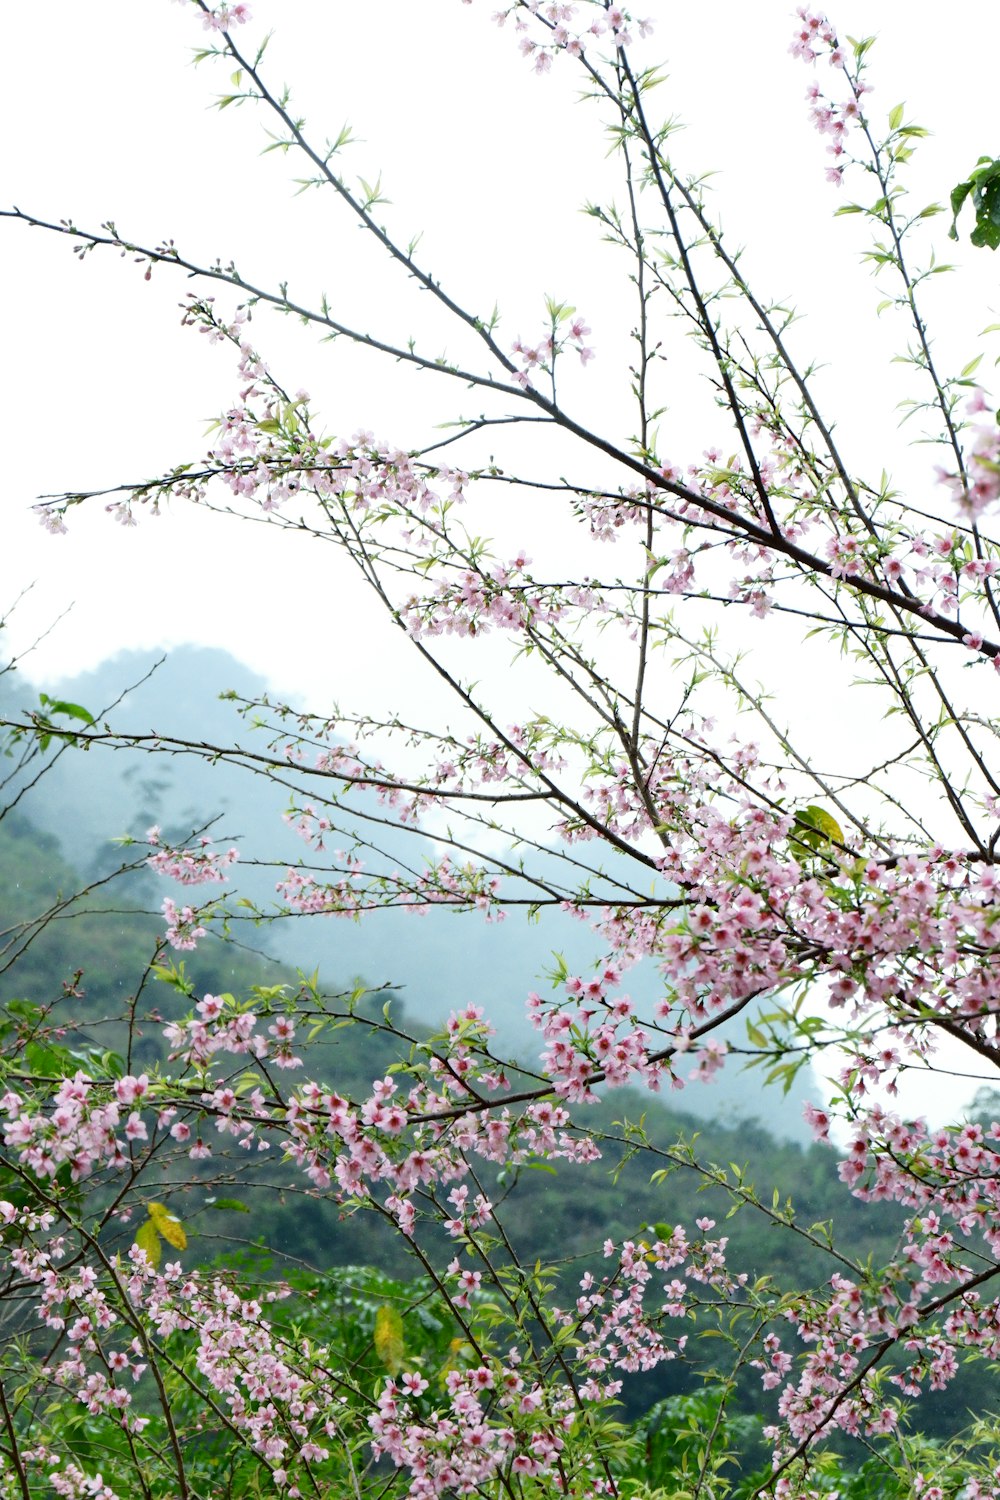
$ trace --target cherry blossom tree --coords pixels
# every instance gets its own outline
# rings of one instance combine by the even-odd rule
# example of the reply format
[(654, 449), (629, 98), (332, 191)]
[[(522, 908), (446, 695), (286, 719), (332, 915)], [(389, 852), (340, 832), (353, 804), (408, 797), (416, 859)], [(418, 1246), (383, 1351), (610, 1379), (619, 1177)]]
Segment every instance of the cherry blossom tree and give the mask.
[[(132, 735), (129, 744), (239, 764), (284, 786), (309, 855), (278, 878), (279, 911), (350, 918), (442, 906), (476, 921), (559, 909), (599, 934), (603, 962), (524, 996), (539, 1045), (531, 1066), (506, 1059), (475, 996), (436, 1036), (413, 1034), (312, 982), (223, 996), (195, 992), (172, 955), (240, 914), (224, 897), (238, 852), (206, 836), (176, 848), (149, 830), (148, 865), (193, 891), (188, 905), (167, 898), (155, 969), (173, 996), (162, 1065), (146, 1073), (73, 1051), (50, 1007), (23, 1011), (10, 1035), (47, 1049), (11, 1070), (3, 1097), (5, 1305), (10, 1309), (2, 1441), (4, 1495), (202, 1495), (223, 1442), (234, 1494), (814, 1497), (844, 1493), (839, 1451), (876, 1463), (881, 1494), (1000, 1497), (1000, 1451), (989, 1421), (976, 1421), (934, 1453), (920, 1444), (920, 1403), (971, 1362), (993, 1377), (1000, 1354), (1000, 1122), (931, 1124), (896, 1103), (901, 1078), (955, 1069), (996, 1082), (1000, 783), (993, 761), (1000, 624), (992, 518), (1000, 492), (1000, 427), (973, 360), (955, 374), (940, 365), (924, 309), (941, 209), (905, 199), (905, 169), (924, 132), (871, 87), (871, 39), (842, 38), (824, 15), (800, 9), (791, 45), (838, 213), (864, 221), (883, 306), (904, 326), (903, 401), (922, 449), (912, 496), (848, 451), (784, 306), (750, 284), (704, 184), (661, 112), (655, 47), (670, 44), (639, 11), (597, 0), (504, 3), (493, 18), (536, 74), (570, 68), (607, 123), (617, 178), (613, 197), (587, 205), (592, 228), (617, 250), (631, 301), (628, 356), (604, 368), (597, 318), (550, 294), (528, 338), (441, 283), (412, 241), (386, 226), (381, 189), (353, 175), (350, 136), (314, 137), (271, 77), (249, 6), (190, 1), (205, 28), (200, 59), (229, 79), (221, 102), (254, 106), (301, 183), (325, 193), (370, 237), (374, 272), (414, 283), (452, 330), (452, 353), (354, 324), (347, 297), (310, 302), (163, 243), (10, 208), (7, 219), (66, 237), (83, 259), (111, 250), (185, 289), (184, 322), (230, 358), (234, 377), (206, 453), (169, 470), (39, 502), (49, 531), (71, 530), (78, 507), (102, 505), (122, 524), (161, 524), (183, 502), (329, 544), (394, 626), (401, 655), (446, 690), (447, 716), (413, 720), (360, 706), (306, 714), (264, 699), (239, 705), (267, 734), (232, 746)], [(606, 1172), (609, 1143), (588, 1125), (595, 1102), (616, 1088), (695, 1089), (750, 1061), (773, 1088), (817, 1063), (812, 1130), (837, 1144), (845, 1196), (900, 1205), (904, 1227), (892, 1260), (873, 1265), (729, 1171), (624, 1120), (610, 1149), (645, 1155), (653, 1172), (692, 1169), (829, 1258), (825, 1284), (807, 1289), (729, 1262), (724, 1225), (643, 1223), (623, 1242), (593, 1235), (603, 1265), (580, 1276), (524, 1261), (504, 1228), (503, 1199), (527, 1166), (565, 1161)], [(334, 1344), (281, 1319), (285, 1283), (247, 1290), (237, 1271), (190, 1264), (183, 1218), (159, 1183), (213, 1170), (228, 1148), (252, 1161), (278, 1157), (312, 1190), (384, 1222), (405, 1242), (454, 1335), (447, 1359), (405, 1351), (400, 1315), (388, 1311), (373, 1331), (383, 1368), (373, 1388)], [(269, 309), (437, 381), (442, 426), (414, 448), (380, 432), (339, 433), (267, 357)], [(678, 1359), (708, 1329), (721, 1341), (702, 1428), (667, 1487), (652, 1489), (616, 1413), (624, 1378)], [(310, 1072), (304, 1036), (351, 1025), (398, 1037), (399, 1062), (359, 1097)], [(726, 1407), (747, 1371), (760, 1387), (772, 1462), (753, 1478), (728, 1470)], [(35, 749), (121, 744), (112, 726), (50, 699), (48, 713), (6, 727)], [(694, 454), (664, 405), (674, 371), (701, 376), (714, 443)], [(54, 1398), (78, 1404), (94, 1426), (90, 1464), (63, 1461)], [(593, 406), (589, 390), (617, 380), (631, 402), (631, 433)], [(655, 1005), (630, 997), (630, 972), (658, 975)], [(469, 13), (469, 46), (485, 46), (489, 15)], [(806, 689), (823, 680), (822, 713)]]

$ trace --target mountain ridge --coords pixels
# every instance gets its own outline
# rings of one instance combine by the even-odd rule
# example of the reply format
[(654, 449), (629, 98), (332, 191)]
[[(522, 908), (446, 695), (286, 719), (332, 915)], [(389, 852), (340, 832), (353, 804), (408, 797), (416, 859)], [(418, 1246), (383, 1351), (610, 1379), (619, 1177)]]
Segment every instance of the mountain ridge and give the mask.
[[(562, 912), (547, 910), (532, 924), (515, 912), (494, 925), (469, 912), (458, 929), (456, 914), (434, 908), (425, 917), (399, 910), (373, 912), (359, 922), (322, 916), (286, 918), (246, 930), (247, 941), (286, 964), (342, 978), (359, 976), (374, 987), (399, 986), (409, 1012), (432, 1026), (471, 1001), (481, 1004), (499, 1032), (499, 1045), (514, 1049), (522, 1062), (535, 1062), (540, 1045), (525, 1016), (525, 1001), (532, 988), (543, 988), (558, 956), (564, 956), (570, 972), (584, 972), (604, 956), (599, 936)], [(153, 823), (182, 840), (206, 825), (223, 846), (236, 842), (241, 852), (229, 889), (261, 910), (274, 901), (274, 884), (309, 851), (284, 820), (277, 785), (227, 764), (172, 753), (96, 748), (86, 754), (64, 753), (45, 776), (43, 794), (30, 802), (31, 818), (59, 840), (63, 855), (92, 879), (121, 863), (120, 837), (142, 840)], [(81, 705), (122, 733), (157, 733), (219, 746), (248, 744), (254, 733), (219, 694), (231, 692), (253, 701), (266, 691), (264, 679), (220, 649), (184, 646), (174, 650), (157, 665), (161, 653), (123, 651), (89, 671), (44, 686), (47, 693)], [(807, 1139), (801, 1105), (817, 1091), (811, 1072), (802, 1069), (787, 1097), (768, 1089), (765, 1109), (759, 1072), (740, 1072), (734, 1060), (716, 1083), (692, 1085), (679, 1096), (685, 1110), (720, 1121), (763, 1120), (784, 1138)], [(165, 896), (189, 905), (192, 892), (144, 869), (130, 888), (157, 907)], [(651, 966), (629, 972), (625, 984), (641, 1012), (661, 994), (658, 977)], [(6, 678), (5, 701), (28, 706), (33, 685), (20, 672), (13, 687)], [(398, 839), (412, 852), (414, 834), (388, 830), (382, 840), (391, 855)], [(742, 1021), (726, 1032), (731, 1042), (743, 1041)]]

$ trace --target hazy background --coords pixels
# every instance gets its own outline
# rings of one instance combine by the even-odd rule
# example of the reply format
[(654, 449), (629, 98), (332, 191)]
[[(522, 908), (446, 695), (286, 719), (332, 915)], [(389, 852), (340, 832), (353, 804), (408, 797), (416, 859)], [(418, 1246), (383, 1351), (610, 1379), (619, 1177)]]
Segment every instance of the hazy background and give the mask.
[[(71, 691), (92, 706), (140, 674), (148, 657), (102, 665), (125, 649), (176, 653), (133, 704), (137, 719), (163, 730), (206, 725), (214, 692), (246, 681), (322, 711), (334, 698), (375, 710), (436, 712), (436, 689), (331, 548), (173, 505), (169, 515), (125, 532), (96, 503), (70, 516), (70, 536), (48, 538), (29, 509), (36, 495), (140, 479), (204, 452), (206, 425), (238, 391), (231, 353), (180, 327), (179, 303), (192, 284), (160, 266), (147, 284), (140, 269), (99, 250), (77, 266), (68, 241), (0, 220), (6, 296), (0, 309), (0, 407), (8, 420), (0, 559), (3, 607), (29, 589), (7, 620), (6, 645), (33, 689)], [(360, 141), (346, 158), (348, 170), (384, 182), (386, 223), (405, 240), (422, 231), (420, 258), (458, 296), (485, 313), (499, 303), (503, 341), (539, 336), (545, 292), (573, 302), (592, 325), (597, 358), (563, 392), (572, 410), (624, 442), (633, 428), (627, 399), (628, 267), (578, 209), (612, 191), (600, 112), (577, 99), (578, 78), (569, 66), (538, 79), (518, 54), (513, 36), (490, 25), (490, 0), (344, 6), (316, 0), (257, 1), (241, 45), (277, 27), (264, 67), (272, 83), (293, 85), (293, 106), (322, 139), (350, 120)], [(276, 151), (260, 160), (266, 120), (255, 108), (208, 109), (228, 80), (217, 66), (190, 67), (190, 52), (207, 37), (187, 6), (108, 0), (98, 9), (52, 0), (6, 14), (0, 85), (1, 199), (39, 215), (95, 227), (108, 218), (135, 241), (172, 237), (195, 260), (235, 259), (245, 277), (288, 290), (364, 328), (452, 351), (454, 336), (327, 194), (294, 195), (300, 164)], [(896, 408), (912, 377), (885, 378), (908, 333), (892, 314), (874, 318), (881, 294), (858, 256), (865, 241), (858, 219), (831, 219), (839, 194), (824, 181), (825, 143), (807, 125), (805, 93), (813, 72), (787, 55), (794, 17), (784, 6), (721, 3), (704, 12), (648, 0), (657, 31), (636, 56), (668, 60), (659, 108), (688, 122), (673, 150), (691, 171), (719, 169), (713, 187), (752, 280), (801, 308), (792, 346), (825, 366), (818, 387), (837, 411), (848, 459), (876, 474), (884, 467), (930, 504), (933, 457), (904, 447)], [(1000, 22), (995, 6), (967, 3), (952, 23), (936, 6), (846, 4), (833, 16), (843, 34), (882, 33), (872, 59), (873, 115), (906, 100), (908, 118), (930, 127), (910, 180), (914, 205), (944, 199), (981, 153), (996, 151), (993, 76)], [(485, 998), (509, 1025), (562, 932), (524, 932), (512, 953), (509, 925), (466, 936), (473, 923), (389, 917), (372, 929), (314, 921), (315, 947), (295, 956), (407, 984), (422, 1009)], [(412, 373), (260, 311), (253, 339), (288, 386), (308, 388), (328, 430), (346, 435), (361, 427), (405, 448), (479, 400), (441, 377)], [(75, 857), (165, 804), (172, 816), (225, 811), (225, 833), (259, 840), (265, 812), (278, 830), (281, 810), (241, 800), (233, 787), (174, 763), (145, 767), (95, 755), (87, 783), (53, 781), (45, 817)], [(962, 267), (926, 289), (943, 365), (958, 368), (976, 353), (978, 330), (997, 319), (997, 262), (987, 254), (947, 244), (945, 217), (932, 222), (937, 245)], [(685, 386), (683, 359), (667, 384), (660, 450), (686, 464), (719, 435), (709, 408)], [(530, 545), (559, 546), (544, 509), (535, 507)], [(757, 671), (783, 671), (762, 649)], [(877, 732), (858, 707), (857, 734)], [(217, 288), (220, 309), (239, 299)]]

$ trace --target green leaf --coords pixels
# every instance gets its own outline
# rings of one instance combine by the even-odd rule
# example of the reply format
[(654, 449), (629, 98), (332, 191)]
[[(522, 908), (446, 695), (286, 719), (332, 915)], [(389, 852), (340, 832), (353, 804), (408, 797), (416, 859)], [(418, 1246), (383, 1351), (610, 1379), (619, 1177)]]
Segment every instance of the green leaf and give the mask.
[(970, 235), (970, 240), (973, 245), (980, 248), (984, 247), (995, 249), (1000, 245), (1000, 226), (980, 221)]
[(63, 700), (52, 699), (46, 693), (40, 693), (40, 702), (49, 715), (58, 714), (75, 718), (89, 725), (94, 725), (96, 721), (92, 714), (83, 706)]
[(217, 1210), (222, 1210), (238, 1212), (246, 1214), (251, 1212), (249, 1206), (240, 1200), (232, 1198), (206, 1199), (207, 1206)]
[(796, 840), (815, 851), (825, 844), (844, 842), (844, 835), (840, 826), (829, 812), (815, 804), (810, 804), (796, 812), (794, 829)]
[(890, 111), (888, 119), (890, 130), (896, 131), (902, 122), (904, 109), (903, 104), (899, 104)]
[(971, 195), (976, 215), (976, 223), (969, 238), (974, 246), (995, 249), (1000, 245), (1000, 160), (982, 156), (967, 180), (956, 185), (949, 196), (954, 220), (948, 234), (951, 239), (958, 239), (957, 224), (958, 216), (967, 199)]
[(58, 1076), (59, 1070), (66, 1067), (70, 1054), (67, 1049), (56, 1049), (30, 1041), (24, 1049), (23, 1058), (27, 1066), (34, 1074), (51, 1077)]
[(383, 1303), (376, 1312), (374, 1332), (374, 1344), (376, 1355), (392, 1377), (401, 1369), (404, 1352), (404, 1338), (402, 1317), (395, 1307)]

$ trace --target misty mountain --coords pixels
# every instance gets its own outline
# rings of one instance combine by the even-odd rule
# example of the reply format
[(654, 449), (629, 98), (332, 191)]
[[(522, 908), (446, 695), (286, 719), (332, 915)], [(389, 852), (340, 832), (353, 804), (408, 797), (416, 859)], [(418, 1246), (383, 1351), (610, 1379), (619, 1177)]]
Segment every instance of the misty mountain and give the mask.
[[(605, 952), (600, 937), (558, 909), (543, 909), (534, 922), (514, 910), (500, 923), (488, 923), (480, 914), (431, 909), (424, 917), (396, 909), (370, 913), (360, 922), (322, 915), (260, 923), (240, 918), (234, 908), (238, 940), (309, 973), (317, 968), (330, 984), (361, 978), (370, 986), (399, 985), (408, 1013), (433, 1026), (470, 1000), (483, 1005), (502, 1042), (527, 1063), (537, 1057), (537, 1038), (525, 1019), (524, 1002), (532, 988), (548, 994), (554, 953), (563, 955), (570, 972), (585, 973)], [(32, 821), (58, 840), (65, 858), (90, 879), (107, 873), (123, 863), (122, 836), (143, 840), (152, 823), (181, 843), (211, 823), (211, 835), (223, 848), (235, 843), (241, 853), (226, 889), (263, 912), (276, 906), (275, 886), (289, 868), (318, 858), (284, 819), (290, 797), (286, 786), (242, 766), (189, 754), (95, 747), (88, 752), (65, 750), (21, 805)], [(220, 693), (256, 700), (267, 685), (241, 663), (222, 651), (183, 646), (161, 661), (152, 653), (124, 652), (77, 678), (40, 685), (49, 695), (80, 704), (119, 733), (160, 734), (214, 746), (266, 752), (270, 735), (252, 727)], [(727, 1123), (766, 1117), (770, 1129), (786, 1137), (805, 1139), (801, 1104), (816, 1091), (812, 1073), (803, 1069), (786, 1097), (775, 1088), (762, 1092), (760, 1071), (741, 1073), (733, 1061), (713, 1085), (693, 1085), (681, 1095), (686, 1111)], [(125, 877), (127, 898), (157, 911), (166, 895), (181, 905), (208, 898), (221, 888), (200, 886), (194, 893), (145, 869)], [(432, 841), (397, 827), (378, 835), (387, 858), (417, 865), (435, 854)], [(661, 994), (655, 966), (642, 964), (627, 974), (625, 986), (642, 1012)], [(38, 687), (17, 673), (0, 678), (0, 707), (38, 707)], [(743, 1024), (735, 1022), (728, 1035), (738, 1045), (744, 1038)]]

